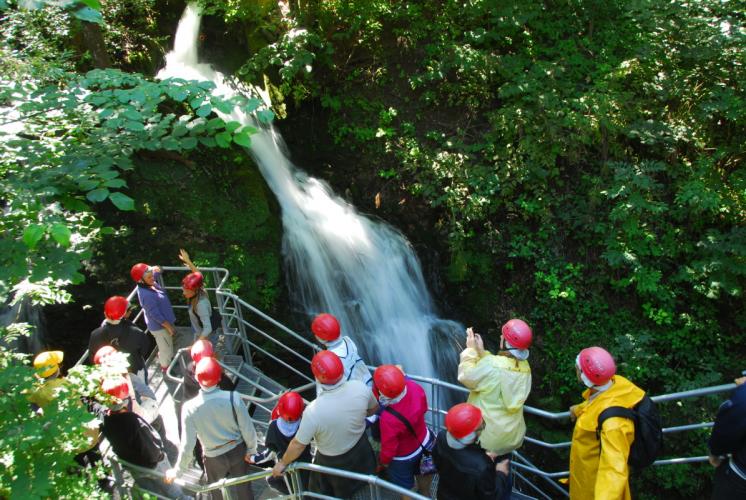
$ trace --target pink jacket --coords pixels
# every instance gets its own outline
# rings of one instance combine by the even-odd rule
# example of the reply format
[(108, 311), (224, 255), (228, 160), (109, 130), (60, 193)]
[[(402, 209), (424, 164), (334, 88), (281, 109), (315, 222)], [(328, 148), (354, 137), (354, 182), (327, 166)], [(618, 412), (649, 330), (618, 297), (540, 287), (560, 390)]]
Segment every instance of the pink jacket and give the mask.
[(413, 435), (401, 420), (387, 411), (381, 411), (380, 418), (381, 447), (380, 454), (380, 464), (387, 464), (395, 457), (407, 456), (420, 449), (420, 445), (425, 439), (427, 432), (424, 416), (428, 409), (427, 399), (424, 390), (414, 381), (407, 379), (406, 384), (407, 394), (400, 402), (390, 406), (408, 420), (417, 434), (417, 439)]

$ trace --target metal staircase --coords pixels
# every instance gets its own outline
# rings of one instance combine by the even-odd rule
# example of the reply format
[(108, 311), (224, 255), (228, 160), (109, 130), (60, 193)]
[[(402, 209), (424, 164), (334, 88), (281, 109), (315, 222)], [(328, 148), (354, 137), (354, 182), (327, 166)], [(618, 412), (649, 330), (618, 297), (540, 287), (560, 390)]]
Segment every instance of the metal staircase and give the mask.
[[(291, 388), (310, 400), (315, 398), (315, 384), (310, 375), (310, 360), (319, 347), (308, 340), (244, 301), (225, 287), (229, 272), (222, 268), (201, 268), (212, 304), (221, 311), (222, 328), (217, 338), (211, 338), (219, 354), (218, 358), (226, 373), (237, 382), (236, 390), (248, 405), (261, 442), (269, 422), (271, 411), (280, 395)], [(255, 498), (331, 498), (303, 490), (298, 473), (303, 469), (361, 481), (368, 484), (354, 498), (398, 498), (403, 495), (420, 500), (427, 498), (387, 482), (375, 476), (367, 476), (305, 463), (294, 463), (289, 466), (286, 476), (292, 495), (284, 496), (267, 487), (265, 480), (271, 471), (260, 469), (244, 477), (221, 481), (207, 485), (200, 483), (201, 471), (195, 467), (177, 481), (190, 494), (200, 497), (210, 491), (221, 489), (226, 499), (226, 487), (247, 482), (252, 482)], [(181, 388), (186, 350), (193, 340), (191, 328), (180, 327), (175, 341), (178, 352), (164, 376), (155, 362), (155, 352), (148, 361), (149, 383), (156, 393), (167, 439), (178, 444), (178, 417), (181, 406)], [(517, 450), (511, 461), (514, 483), (513, 499), (568, 497), (567, 489), (557, 480), (569, 476), (567, 471), (550, 472), (537, 467), (525, 454), (524, 450)], [(428, 419), (429, 425), (437, 431), (443, 428), (445, 401), (464, 398), (468, 391), (463, 387), (436, 379), (407, 374), (425, 389), (430, 405)], [(159, 477), (159, 473), (124, 462), (109, 453), (104, 442), (102, 450), (113, 471), (118, 489), (123, 497), (129, 497), (133, 487), (126, 477), (125, 469), (135, 470), (143, 474)], [(736, 384), (726, 384), (652, 397), (656, 402), (663, 403), (731, 391)], [(180, 292), (179, 280), (187, 268), (167, 266), (162, 268), (164, 281), (173, 280), (176, 284), (163, 283), (165, 289)], [(525, 405), (524, 413), (553, 421), (569, 419), (569, 412), (551, 412)], [(546, 450), (569, 449), (570, 441), (552, 443), (526, 435), (525, 441)], [(666, 427), (664, 433), (669, 434), (712, 427), (712, 421)], [(665, 458), (657, 461), (656, 466), (707, 461), (707, 456)], [(181, 300), (173, 300), (175, 310), (186, 309), (186, 305), (177, 305)], [(168, 450), (171, 461), (175, 462), (174, 450)], [(269, 373), (283, 375), (282, 379), (273, 378)], [(87, 351), (78, 363), (85, 362)], [(128, 298), (132, 301), (135, 294), (134, 290)], [(437, 483), (437, 478), (433, 483), (433, 494)], [(141, 320), (141, 311), (134, 320)]]

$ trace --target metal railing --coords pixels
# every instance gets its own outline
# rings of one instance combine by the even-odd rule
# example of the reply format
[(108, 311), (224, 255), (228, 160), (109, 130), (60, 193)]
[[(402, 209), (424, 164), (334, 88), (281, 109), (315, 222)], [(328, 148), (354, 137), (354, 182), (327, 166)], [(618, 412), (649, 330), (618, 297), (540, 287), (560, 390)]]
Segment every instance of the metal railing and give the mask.
[[(313, 388), (314, 380), (309, 375), (309, 368), (304, 371), (297, 369), (297, 363), (301, 362), (303, 366), (309, 366), (313, 355), (320, 347), (254, 307), (224, 288), (229, 272), (222, 268), (199, 268), (204, 273), (211, 273), (215, 286), (208, 289), (213, 295), (223, 320), (223, 335), (236, 338), (243, 348), (244, 359), (251, 365), (259, 357), (276, 364), (306, 382), (293, 390), (301, 391)], [(423, 385), (429, 395), (428, 421), (437, 431), (442, 430), (444, 417), (447, 411), (442, 404), (445, 400), (442, 395), (445, 391), (452, 391), (462, 396), (470, 392), (462, 386), (432, 378), (409, 374), (408, 377)], [(539, 469), (517, 450), (511, 463), (514, 472), (534, 490), (542, 491), (518, 471), (535, 474), (547, 482), (558, 493), (567, 496), (567, 490), (553, 480), (568, 477), (568, 471), (552, 472)], [(724, 384), (715, 386), (653, 396), (653, 402), (662, 403), (727, 392), (735, 388), (735, 384)], [(227, 365), (223, 364), (223, 368), (267, 394), (263, 397), (242, 395), (243, 399), (271, 413), (270, 403), (274, 403), (281, 394), (273, 393)], [(526, 405), (523, 413), (552, 421), (569, 419), (570, 411), (552, 412)], [(658, 460), (653, 464), (658, 466), (707, 461), (707, 456), (675, 457)], [(713, 421), (665, 427), (662, 432), (668, 434), (712, 427)], [(307, 464), (291, 464), (289, 472), (302, 468), (344, 477), (353, 473)], [(552, 443), (526, 435), (525, 442), (547, 449), (565, 449), (571, 446), (571, 441)], [(245, 477), (232, 479), (230, 484), (208, 485), (214, 489), (266, 477), (266, 473), (257, 473)], [(179, 356), (175, 356), (166, 374), (166, 378), (179, 384), (184, 381), (171, 373)], [(186, 271), (186, 267), (164, 266), (162, 271)], [(377, 481), (386, 483), (376, 477), (367, 481), (368, 476), (354, 477), (375, 485)], [(262, 322), (274, 330), (274, 335), (258, 325)], [(270, 352), (271, 347), (285, 354), (286, 359), (282, 359), (277, 353)], [(181, 289), (179, 286), (163, 286), (167, 290)], [(127, 296), (131, 300), (136, 292), (136, 288)], [(139, 320), (142, 316), (141, 310), (133, 321)], [(419, 498), (407, 490), (407, 495), (413, 498)], [(186, 305), (176, 305), (175, 308), (186, 308)], [(87, 351), (79, 362), (85, 361)], [(267, 422), (256, 422), (266, 427)], [(299, 350), (306, 350), (307, 354), (302, 354)]]
[[(212, 267), (198, 268), (205, 277), (210, 277), (215, 286), (205, 286), (204, 288), (208, 293), (212, 292), (217, 306), (225, 323), (225, 316), (229, 314), (226, 310), (222, 298), (217, 292), (223, 290), (229, 276), (229, 272), (226, 268)], [(161, 271), (181, 271), (186, 272), (190, 270), (185, 266), (161, 266)], [(141, 308), (131, 321), (136, 324), (142, 320), (144, 323), (144, 312)], [(84, 364), (90, 355), (87, 348), (74, 366)], [(128, 302), (132, 303), (137, 294), (137, 285), (126, 296)], [(181, 286), (163, 286), (162, 275), (160, 285), (167, 290), (180, 290)], [(186, 310), (189, 306), (184, 304), (172, 304), (173, 309), (182, 309)], [(144, 332), (149, 332), (145, 324)]]
[[(375, 475), (369, 475), (302, 462), (295, 462), (287, 466), (284, 474), (289, 477), (293, 493), (289, 495), (281, 495), (276, 498), (338, 498), (323, 495), (306, 489), (300, 476), (300, 471), (310, 471), (361, 482), (367, 484), (370, 491), (371, 498), (379, 499), (381, 490), (402, 495), (417, 500), (430, 500), (428, 497), (386, 481)], [(269, 477), (272, 473), (272, 469), (265, 469), (239, 477), (223, 479), (206, 485), (200, 485), (188, 482), (177, 477), (173, 482), (178, 486), (195, 494), (203, 494), (219, 490), (225, 498), (231, 498), (228, 488), (251, 483)], [(166, 476), (158, 470), (146, 468), (118, 459), (118, 462), (130, 470), (142, 475), (164, 480)], [(142, 490), (160, 497), (158, 493), (139, 486)]]
[[(429, 420), (437, 430), (444, 429), (443, 418), (447, 411), (439, 406), (442, 389), (447, 389), (466, 396), (470, 391), (464, 387), (442, 381), (438, 379), (407, 374), (408, 377), (423, 385), (429, 395)], [(650, 398), (657, 403), (663, 403), (717, 394), (731, 391), (737, 386), (732, 383), (654, 396)], [(561, 494), (568, 496), (566, 489), (552, 480), (569, 477), (569, 471), (549, 472), (536, 467), (531, 463), (520, 453), (516, 451), (512, 454), (516, 460), (511, 460), (511, 465), (515, 468), (535, 474), (547, 480)], [(570, 412), (550, 412), (527, 405), (524, 405), (524, 413), (555, 421), (570, 418)], [(658, 466), (704, 462), (708, 461), (708, 456), (693, 456), (689, 457), (675, 457), (656, 460), (653, 465)], [(667, 427), (663, 428), (663, 433), (668, 434), (713, 427), (714, 421)], [(552, 443), (531, 437), (527, 435), (524, 440), (535, 445), (549, 449), (562, 449), (571, 447), (571, 441)], [(536, 487), (531, 482), (530, 487)]]

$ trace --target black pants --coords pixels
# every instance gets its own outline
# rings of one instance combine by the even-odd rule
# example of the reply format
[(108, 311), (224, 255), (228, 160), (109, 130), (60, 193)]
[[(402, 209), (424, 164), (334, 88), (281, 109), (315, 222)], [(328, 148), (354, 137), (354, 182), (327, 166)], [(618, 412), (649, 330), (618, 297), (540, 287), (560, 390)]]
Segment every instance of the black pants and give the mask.
[(716, 469), (713, 484), (712, 500), (725, 500), (746, 499), (746, 481), (737, 475), (731, 468), (728, 460), (724, 460), (722, 464)]
[[(226, 478), (231, 478), (243, 476), (249, 473), (249, 465), (243, 460), (246, 453), (246, 446), (244, 442), (229, 451), (216, 457), (204, 457), (205, 472), (210, 483)], [(229, 488), (231, 499), (249, 500), (253, 500), (253, 494), (250, 482)], [(212, 500), (222, 500), (222, 495), (219, 490), (211, 492)]]
[[(341, 469), (362, 474), (373, 474), (375, 471), (376, 459), (366, 433), (364, 433), (354, 447), (344, 454), (336, 456), (326, 456), (317, 452), (314, 460), (314, 464)], [(309, 489), (314, 492), (341, 498), (349, 498), (359, 489), (367, 484), (359, 481), (354, 481), (340, 477), (316, 473), (312, 473), (309, 482)]]

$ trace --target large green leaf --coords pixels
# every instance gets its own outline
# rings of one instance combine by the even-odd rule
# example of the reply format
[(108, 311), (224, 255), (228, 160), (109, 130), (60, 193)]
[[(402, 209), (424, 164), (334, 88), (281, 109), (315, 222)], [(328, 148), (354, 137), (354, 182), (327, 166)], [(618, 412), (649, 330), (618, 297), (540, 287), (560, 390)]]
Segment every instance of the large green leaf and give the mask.
[(89, 7), (83, 7), (74, 11), (74, 16), (79, 19), (83, 21), (99, 24), (103, 24), (103, 18), (100, 12)]
[(109, 195), (109, 190), (106, 188), (98, 188), (91, 191), (86, 194), (86, 196), (90, 201), (95, 202), (101, 202), (105, 200)]
[(109, 195), (109, 198), (116, 207), (121, 210), (125, 211), (129, 211), (134, 210), (134, 200), (126, 195), (120, 192), (114, 192)]
[(57, 223), (51, 226), (50, 233), (52, 236), (61, 246), (65, 247), (69, 247), (71, 238), (71, 231), (65, 224)]
[(33, 249), (41, 239), (45, 232), (45, 227), (37, 224), (32, 224), (27, 226), (23, 233), (23, 240), (26, 246)]
[(248, 132), (239, 132), (233, 135), (233, 141), (237, 144), (244, 147), (251, 147), (251, 142)]
[(232, 134), (226, 131), (216, 134), (215, 138), (216, 144), (222, 148), (226, 148), (230, 147), (231, 142), (232, 138)]

